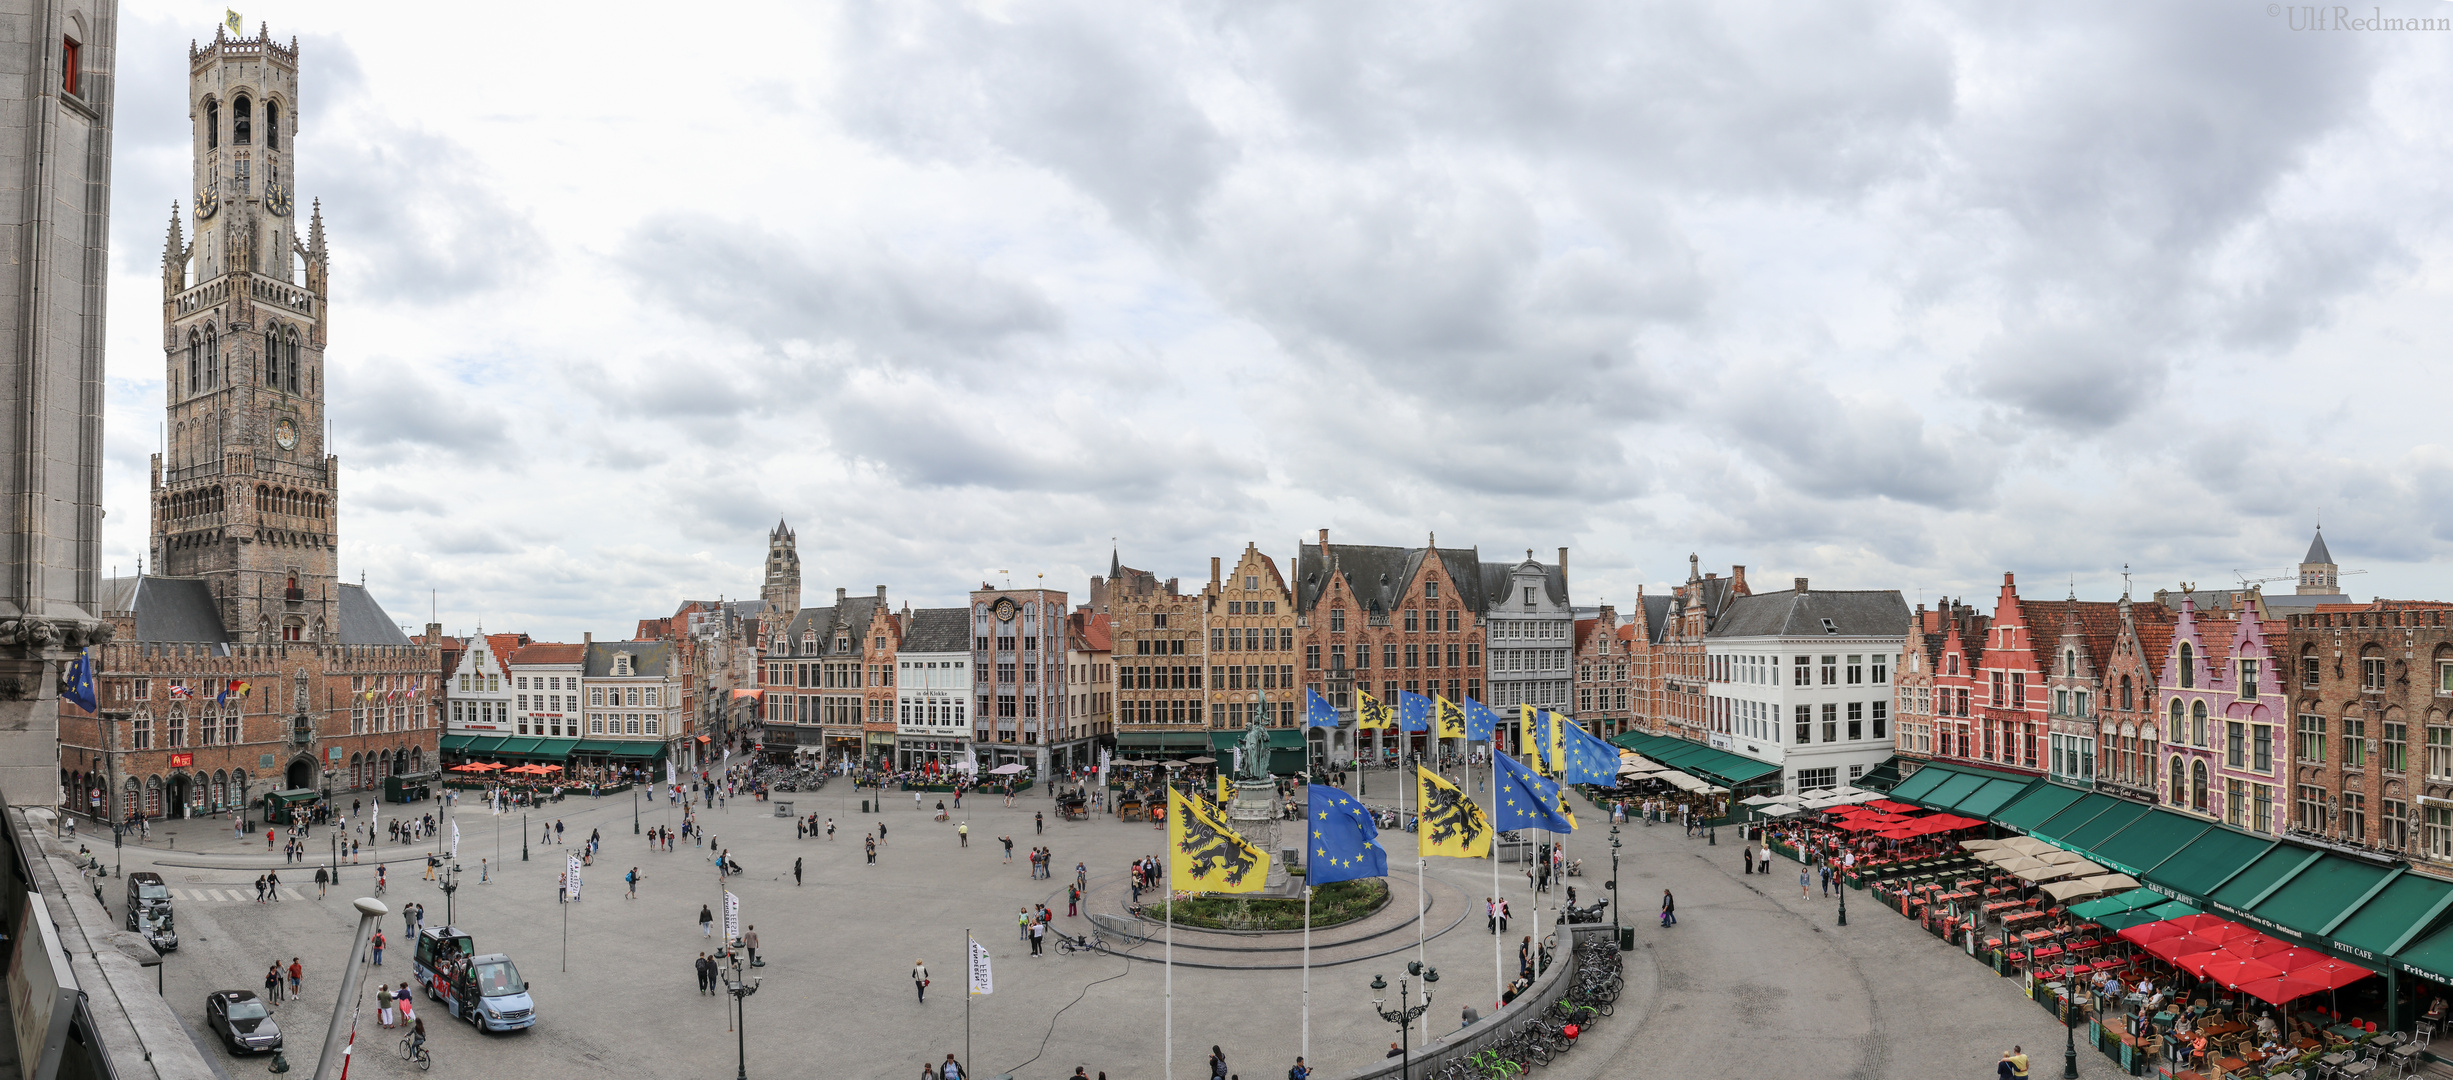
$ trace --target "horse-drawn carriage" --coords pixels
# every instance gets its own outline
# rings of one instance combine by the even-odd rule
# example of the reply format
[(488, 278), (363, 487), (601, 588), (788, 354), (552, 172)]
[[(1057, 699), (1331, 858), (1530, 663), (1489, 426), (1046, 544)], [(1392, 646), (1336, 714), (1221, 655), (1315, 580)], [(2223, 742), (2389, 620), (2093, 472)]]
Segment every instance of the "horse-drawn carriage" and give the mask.
[(1119, 820), (1130, 821), (1146, 820), (1148, 816), (1143, 802), (1137, 797), (1127, 796), (1117, 801), (1117, 815)]
[(1066, 792), (1056, 800), (1061, 819), (1077, 821), (1086, 820), (1089, 816), (1087, 796), (1076, 788)]

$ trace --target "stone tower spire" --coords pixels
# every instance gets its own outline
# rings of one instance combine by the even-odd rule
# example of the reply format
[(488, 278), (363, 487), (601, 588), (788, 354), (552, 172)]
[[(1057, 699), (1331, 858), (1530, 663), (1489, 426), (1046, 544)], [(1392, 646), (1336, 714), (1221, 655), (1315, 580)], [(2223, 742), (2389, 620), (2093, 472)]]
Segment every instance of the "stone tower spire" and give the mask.
[(299, 287), (293, 211), (299, 75), (297, 44), (218, 32), (209, 44), (191, 47), (189, 100), (193, 192), (186, 238), (175, 221), (164, 249), (167, 440), (152, 476), (151, 550), (161, 574), (205, 578), (233, 638), (251, 642), (324, 640), (337, 623), (337, 462), (326, 447), (326, 313), (322, 288), (323, 238), (319, 220), (309, 228), (308, 287)]
[(765, 616), (769, 627), (779, 630), (796, 615), (800, 607), (801, 583), (800, 561), (797, 554), (796, 535), (782, 519), (769, 534), (769, 549), (761, 591)]
[(2319, 527), (2316, 531), (2312, 543), (2299, 568), (2296, 595), (2339, 595), (2339, 568), (2331, 556)]

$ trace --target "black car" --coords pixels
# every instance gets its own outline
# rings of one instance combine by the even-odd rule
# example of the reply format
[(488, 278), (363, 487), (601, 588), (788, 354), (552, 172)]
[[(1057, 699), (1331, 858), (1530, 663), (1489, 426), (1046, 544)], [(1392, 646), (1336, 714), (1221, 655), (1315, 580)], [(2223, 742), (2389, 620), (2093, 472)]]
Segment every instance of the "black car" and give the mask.
[(206, 1026), (236, 1053), (253, 1053), (274, 1051), (282, 1048), (282, 1034), (264, 1004), (253, 990), (228, 990), (209, 994), (206, 1012)]
[(178, 949), (170, 892), (160, 875), (149, 872), (136, 872), (127, 875), (125, 929), (142, 933), (157, 950), (166, 952)]

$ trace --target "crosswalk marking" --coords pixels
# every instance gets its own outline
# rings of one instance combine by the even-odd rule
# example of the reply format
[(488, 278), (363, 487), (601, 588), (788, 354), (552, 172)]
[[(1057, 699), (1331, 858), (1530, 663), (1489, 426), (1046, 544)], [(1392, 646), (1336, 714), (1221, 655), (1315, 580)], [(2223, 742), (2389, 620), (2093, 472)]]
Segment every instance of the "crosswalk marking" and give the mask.
[[(240, 889), (171, 888), (174, 899), (198, 902), (254, 902), (255, 892), (252, 886)], [(308, 899), (302, 890), (285, 886), (280, 891), (284, 901)]]

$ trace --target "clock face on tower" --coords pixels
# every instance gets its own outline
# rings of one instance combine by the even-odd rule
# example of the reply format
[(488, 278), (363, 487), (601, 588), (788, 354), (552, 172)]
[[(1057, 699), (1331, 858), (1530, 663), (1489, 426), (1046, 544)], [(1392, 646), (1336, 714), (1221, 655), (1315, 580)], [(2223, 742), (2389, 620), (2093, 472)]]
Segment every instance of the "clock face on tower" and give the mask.
[(283, 417), (274, 426), (273, 437), (278, 447), (284, 450), (294, 449), (298, 440), (297, 425), (289, 418)]

